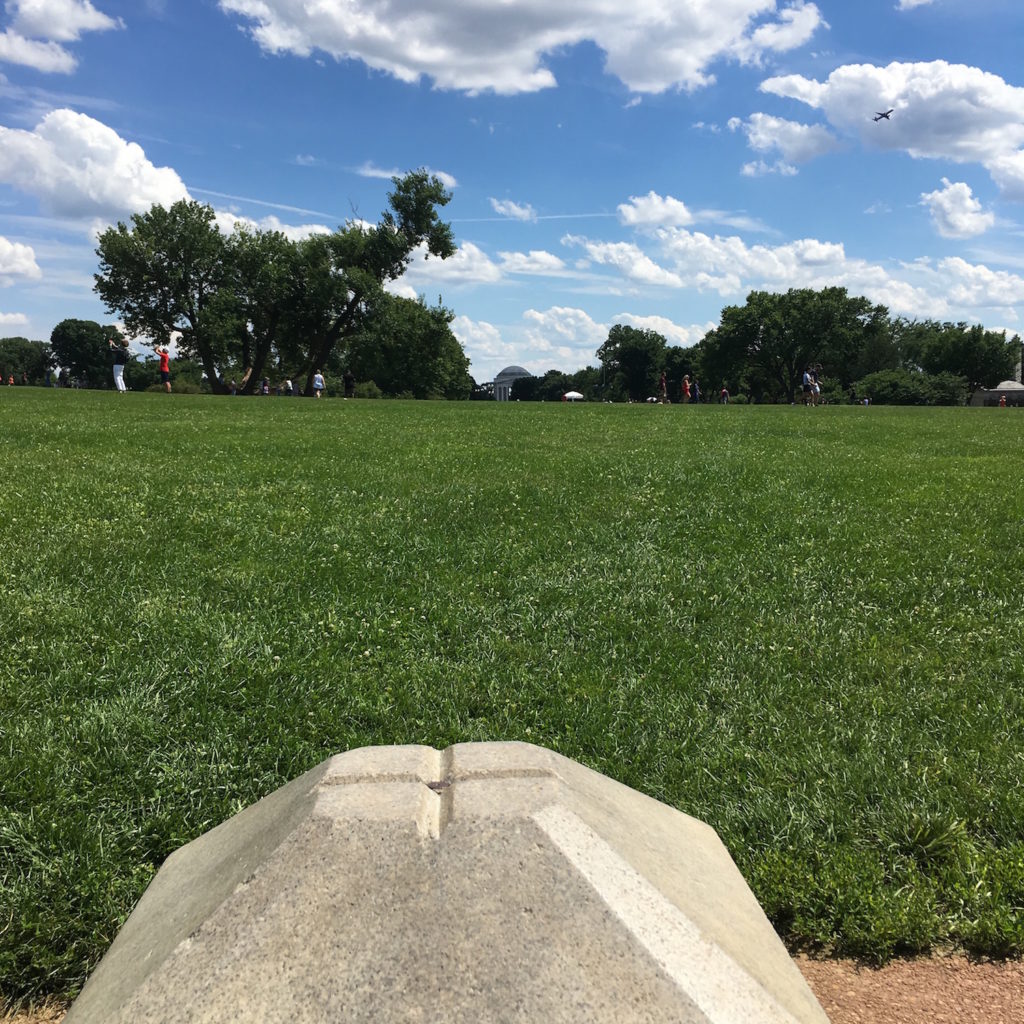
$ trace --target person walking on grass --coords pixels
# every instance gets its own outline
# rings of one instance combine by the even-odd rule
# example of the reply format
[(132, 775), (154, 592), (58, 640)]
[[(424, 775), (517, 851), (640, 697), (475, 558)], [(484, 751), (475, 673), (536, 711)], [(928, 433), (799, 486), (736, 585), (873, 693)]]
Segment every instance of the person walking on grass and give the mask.
[(691, 400), (691, 385), (689, 375), (687, 374), (682, 378), (681, 392), (682, 404), (689, 404)]
[(170, 352), (168, 348), (158, 346), (155, 351), (160, 360), (159, 367), (160, 377), (166, 393), (171, 394), (171, 387), (169, 365)]
[(325, 381), (322, 373), (318, 368), (313, 377), (313, 389), (315, 399), (320, 399), (325, 389)]
[(129, 355), (127, 343), (120, 339), (116, 342), (112, 339), (108, 339), (108, 346), (113, 352), (113, 375), (116, 389), (120, 393), (125, 393), (127, 389), (124, 379), (124, 371)]

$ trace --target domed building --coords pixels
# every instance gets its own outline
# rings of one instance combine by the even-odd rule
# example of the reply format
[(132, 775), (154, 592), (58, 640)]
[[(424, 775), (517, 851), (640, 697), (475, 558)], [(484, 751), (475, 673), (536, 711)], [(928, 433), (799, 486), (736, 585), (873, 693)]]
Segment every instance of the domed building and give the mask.
[(494, 381), (494, 397), (496, 401), (509, 401), (513, 384), (515, 380), (532, 376), (529, 371), (520, 366), (514, 365), (505, 368), (497, 375)]
[(1006, 406), (1024, 407), (1024, 384), (1015, 380), (1007, 380), (999, 383), (994, 389), (978, 389), (973, 395), (969, 404), (973, 406), (998, 406), (1003, 398)]

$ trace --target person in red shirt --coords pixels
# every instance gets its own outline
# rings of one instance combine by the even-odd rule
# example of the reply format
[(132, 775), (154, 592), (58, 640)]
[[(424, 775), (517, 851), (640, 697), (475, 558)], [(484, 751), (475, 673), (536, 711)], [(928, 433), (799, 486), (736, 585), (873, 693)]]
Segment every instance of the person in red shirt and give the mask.
[(155, 349), (160, 361), (160, 368), (159, 366), (161, 381), (164, 386), (166, 393), (171, 393), (171, 388), (169, 366), (169, 350), (165, 347), (158, 347)]
[(691, 389), (690, 380), (688, 375), (684, 375), (681, 387), (681, 396), (683, 404), (689, 404), (691, 397)]

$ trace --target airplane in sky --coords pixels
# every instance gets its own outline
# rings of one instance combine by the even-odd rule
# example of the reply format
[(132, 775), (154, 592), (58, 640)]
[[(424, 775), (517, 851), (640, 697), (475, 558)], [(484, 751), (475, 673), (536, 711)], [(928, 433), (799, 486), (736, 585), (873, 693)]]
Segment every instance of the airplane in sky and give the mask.
[(885, 112), (876, 112), (876, 116), (873, 117), (873, 121), (877, 122), (883, 119), (888, 120), (890, 119), (890, 115), (894, 112), (894, 109), (890, 109)]

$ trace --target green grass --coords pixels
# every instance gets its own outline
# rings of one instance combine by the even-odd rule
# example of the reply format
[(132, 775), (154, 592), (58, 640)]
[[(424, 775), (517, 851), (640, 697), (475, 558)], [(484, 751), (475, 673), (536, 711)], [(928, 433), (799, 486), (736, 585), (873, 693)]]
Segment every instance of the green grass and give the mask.
[(946, 944), (1003, 956), (1024, 951), (1024, 421), (1012, 411), (526, 405), (260, 400), (0, 389), (0, 446), (5, 474), (0, 507), (0, 986), (9, 999), (75, 993), (169, 852), (333, 753), (367, 744), (524, 740), (548, 746), (713, 824), (788, 943), (878, 959)]

